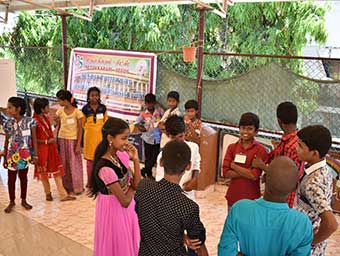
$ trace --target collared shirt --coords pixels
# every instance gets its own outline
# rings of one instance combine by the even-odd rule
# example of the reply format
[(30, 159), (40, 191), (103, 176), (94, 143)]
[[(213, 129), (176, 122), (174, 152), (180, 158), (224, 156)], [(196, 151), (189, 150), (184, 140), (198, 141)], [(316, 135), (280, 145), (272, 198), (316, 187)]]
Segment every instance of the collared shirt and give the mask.
[[(199, 152), (199, 148), (197, 144), (192, 142), (185, 141), (188, 146), (190, 147), (191, 153), (191, 166), (190, 170), (186, 170), (181, 179), (179, 185), (183, 188), (183, 184), (192, 179), (193, 171), (193, 170), (197, 170), (200, 171), (200, 167), (201, 157)], [(160, 166), (160, 160), (162, 156), (162, 152), (160, 152), (157, 158), (156, 177), (155, 176), (156, 181), (159, 181), (164, 178), (164, 168)], [(190, 199), (194, 200), (195, 196), (194, 191), (188, 191), (190, 192), (185, 192), (185, 193)]]
[(226, 200), (227, 198), (229, 207), (239, 200), (244, 199), (256, 199), (260, 197), (260, 178), (262, 171), (256, 168), (252, 168), (252, 162), (255, 157), (256, 156), (260, 157), (263, 161), (267, 160), (268, 155), (263, 145), (259, 143), (254, 139), (251, 145), (246, 149), (242, 145), (240, 140), (237, 142), (229, 145), (226, 153), (224, 158), (223, 167), (223, 174), (226, 175), (228, 171), (232, 170), (230, 167), (231, 162), (235, 159), (236, 155), (245, 155), (246, 159), (245, 163), (235, 163), (244, 168), (250, 169), (252, 174), (257, 178), (255, 181), (247, 178), (243, 177), (232, 178), (226, 195)]
[(157, 182), (148, 179), (144, 179), (139, 183), (135, 197), (136, 205), (136, 210), (138, 217), (141, 235), (141, 240), (140, 245), (139, 256), (172, 256), (187, 255), (183, 240), (184, 230), (191, 239), (200, 239), (204, 244), (205, 240), (205, 229), (200, 220), (199, 213), (199, 206), (193, 201), (187, 198), (178, 184), (175, 184), (163, 179)]
[(160, 138), (161, 134), (159, 129), (157, 126), (160, 121), (162, 117), (164, 112), (162, 108), (156, 106), (153, 113), (151, 113), (147, 108), (146, 110), (141, 112), (135, 123), (137, 124), (141, 124), (146, 130), (146, 132), (143, 132), (141, 137), (146, 143), (154, 145), (155, 144), (160, 144)]
[(272, 255), (278, 256), (291, 255), (310, 256), (311, 244), (313, 237), (313, 231), (311, 223), (306, 215), (298, 211), (289, 208), (287, 203), (282, 203), (270, 202), (261, 198), (256, 200), (241, 200), (232, 207), (227, 217), (218, 247), (218, 256), (224, 256), (237, 255), (238, 251), (238, 242), (240, 246), (240, 252), (246, 255), (259, 256)]
[[(298, 138), (297, 133), (297, 129), (296, 131), (285, 136), (282, 136), (281, 140), (277, 147), (273, 150), (271, 151), (269, 155), (268, 162), (269, 163), (275, 158), (279, 156), (286, 156), (293, 160), (297, 166), (299, 171), (299, 177), (301, 178), (304, 168), (304, 162), (299, 159), (297, 155), (296, 149), (298, 145)], [(295, 191), (291, 193), (290, 193), (287, 199), (287, 202), (290, 207), (293, 207), (295, 195)]]
[[(320, 226), (321, 218), (319, 217), (323, 212), (328, 211), (332, 211), (331, 205), (332, 189), (332, 175), (327, 166), (325, 159), (319, 162), (314, 164), (305, 170), (305, 173), (298, 187), (297, 191), (297, 195), (294, 207), (298, 210), (306, 214), (310, 219), (313, 225), (313, 229), (318, 229)], [(316, 245), (315, 248), (312, 248), (312, 255), (324, 255), (324, 251), (326, 247), (326, 243), (325, 241)]]
[(78, 120), (81, 120), (83, 117), (83, 113), (78, 108), (74, 108), (74, 111), (70, 114), (69, 115), (65, 113), (64, 108), (65, 107), (62, 107), (57, 110), (56, 115), (56, 116), (60, 118), (60, 126), (58, 136), (58, 138), (73, 140), (77, 140), (78, 128)]
[(36, 120), (30, 117), (24, 117), (18, 122), (13, 118), (9, 119), (5, 124), (3, 128), (5, 133), (9, 135), (9, 139), (7, 155), (7, 159), (8, 169), (13, 171), (16, 170), (22, 170), (28, 167), (29, 163), (34, 152), (33, 147), (31, 132), (31, 130), (37, 126)]

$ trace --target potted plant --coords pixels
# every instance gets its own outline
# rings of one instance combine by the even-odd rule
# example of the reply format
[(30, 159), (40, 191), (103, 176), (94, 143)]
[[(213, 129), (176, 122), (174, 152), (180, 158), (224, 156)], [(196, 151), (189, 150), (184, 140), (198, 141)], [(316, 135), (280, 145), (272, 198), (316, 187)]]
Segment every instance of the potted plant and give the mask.
[(192, 28), (191, 30), (192, 21), (192, 17), (190, 15), (188, 18), (188, 25), (190, 26), (183, 26), (182, 37), (185, 43), (186, 44), (182, 46), (183, 56), (184, 63), (185, 62), (194, 62), (196, 57), (196, 52), (197, 48), (195, 44), (194, 37), (195, 39), (195, 32)]

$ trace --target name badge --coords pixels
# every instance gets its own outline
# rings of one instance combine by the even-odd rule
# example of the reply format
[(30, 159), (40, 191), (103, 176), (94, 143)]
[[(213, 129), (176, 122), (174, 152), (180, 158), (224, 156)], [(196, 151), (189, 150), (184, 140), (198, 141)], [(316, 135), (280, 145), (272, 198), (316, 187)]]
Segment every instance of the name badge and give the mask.
[(97, 120), (104, 119), (104, 116), (101, 112), (100, 114), (96, 114), (96, 118), (99, 119)]
[(239, 163), (243, 164), (246, 163), (246, 159), (247, 159), (246, 155), (236, 154), (235, 159), (234, 157), (234, 161), (235, 163)]
[(75, 123), (75, 119), (74, 118), (70, 118), (66, 120), (66, 123), (69, 124), (74, 124)]
[(31, 136), (31, 130), (29, 129), (25, 130), (22, 131), (22, 136)]

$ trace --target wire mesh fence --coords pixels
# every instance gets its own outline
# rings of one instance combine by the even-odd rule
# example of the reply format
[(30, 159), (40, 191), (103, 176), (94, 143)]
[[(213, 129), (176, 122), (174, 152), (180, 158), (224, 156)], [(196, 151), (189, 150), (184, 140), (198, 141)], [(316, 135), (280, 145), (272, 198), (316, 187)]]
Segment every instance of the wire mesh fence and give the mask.
[[(276, 106), (283, 101), (292, 101), (298, 106), (299, 112), (298, 126), (303, 127), (310, 124), (322, 123), (330, 129), (335, 140), (340, 140), (340, 59), (312, 58), (222, 53), (210, 53), (204, 55), (202, 106), (202, 118), (210, 121), (233, 125), (237, 125), (241, 114), (245, 112), (253, 112), (259, 115), (262, 129), (273, 131), (280, 130), (276, 121)], [(16, 59), (17, 89), (40, 94), (54, 96), (57, 90), (63, 87), (62, 48), (36, 47), (6, 47), (0, 46), (0, 57)], [(181, 107), (182, 111), (185, 101), (196, 98), (197, 62), (189, 63), (184, 63), (182, 54), (178, 52), (156, 52), (158, 56), (157, 79), (156, 93), (159, 100), (166, 106), (166, 94), (172, 90), (177, 90), (181, 96)]]

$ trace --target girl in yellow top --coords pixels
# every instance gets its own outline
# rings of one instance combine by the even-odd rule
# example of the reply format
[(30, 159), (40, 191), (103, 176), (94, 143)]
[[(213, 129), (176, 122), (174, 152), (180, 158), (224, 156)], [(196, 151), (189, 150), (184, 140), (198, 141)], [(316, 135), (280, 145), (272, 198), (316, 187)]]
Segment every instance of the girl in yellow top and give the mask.
[(82, 109), (84, 116), (83, 120), (84, 136), (84, 158), (88, 161), (86, 162), (87, 170), (87, 174), (88, 180), (87, 187), (89, 184), (90, 179), (91, 181), (91, 176), (95, 151), (98, 145), (102, 140), (102, 128), (108, 117), (107, 113), (106, 106), (101, 103), (100, 96), (100, 92), (99, 88), (95, 87), (90, 87), (87, 92), (87, 103)]
[(61, 107), (56, 113), (57, 117), (57, 135), (61, 159), (63, 163), (65, 174), (63, 177), (63, 184), (68, 193), (74, 192), (77, 195), (82, 193), (84, 191), (83, 180), (83, 171), (81, 151), (82, 125), (83, 114), (77, 107), (76, 101), (68, 90), (59, 90), (56, 95), (58, 103)]

